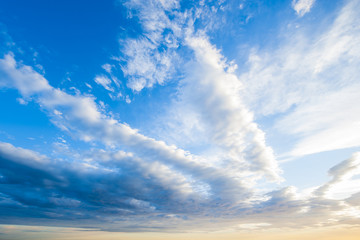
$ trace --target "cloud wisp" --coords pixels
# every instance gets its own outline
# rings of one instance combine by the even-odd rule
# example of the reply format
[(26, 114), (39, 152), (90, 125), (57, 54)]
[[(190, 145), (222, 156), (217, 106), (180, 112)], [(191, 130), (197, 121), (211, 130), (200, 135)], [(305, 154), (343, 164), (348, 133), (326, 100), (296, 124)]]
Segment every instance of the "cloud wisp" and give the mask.
[(301, 17), (305, 15), (306, 13), (310, 12), (310, 11), (312, 7), (315, 2), (315, 0), (293, 0), (292, 5), (293, 9), (296, 11), (297, 15)]

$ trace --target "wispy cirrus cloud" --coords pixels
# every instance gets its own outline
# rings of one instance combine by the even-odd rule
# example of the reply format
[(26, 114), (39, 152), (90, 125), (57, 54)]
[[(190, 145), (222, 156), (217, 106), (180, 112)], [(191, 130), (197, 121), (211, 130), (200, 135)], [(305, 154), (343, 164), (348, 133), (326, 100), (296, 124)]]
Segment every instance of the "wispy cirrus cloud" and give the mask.
[(111, 84), (111, 80), (107, 77), (103, 75), (99, 75), (95, 77), (94, 81), (98, 84), (102, 86), (107, 90), (112, 92), (115, 90), (109, 86)]
[(171, 78), (176, 70), (177, 57), (177, 53), (176, 49), (179, 47), (178, 38), (183, 34), (181, 30), (186, 19), (179, 10), (180, 5), (178, 1), (150, 1), (146, 2), (129, 0), (123, 3), (129, 10), (130, 16), (138, 18), (144, 32), (137, 38), (129, 38), (120, 41), (122, 55), (120, 57), (120, 63), (122, 72), (127, 79), (127, 86), (134, 91), (138, 92), (145, 88), (150, 88), (155, 84), (163, 84)]
[[(293, 29), (292, 38), (284, 38), (281, 48), (259, 54), (255, 51), (248, 57), (249, 71), (244, 71), (240, 78), (245, 84), (244, 90), (245, 100), (260, 119), (263, 116), (273, 116), (276, 120), (274, 126), (285, 134), (295, 136), (298, 140), (293, 149), (289, 151), (289, 156), (300, 156), (320, 152), (359, 146), (359, 138), (350, 132), (360, 128), (357, 123), (360, 116), (359, 109), (351, 103), (360, 101), (358, 96), (359, 86), (356, 80), (360, 77), (357, 70), (360, 60), (359, 38), (360, 34), (359, 23), (360, 19), (355, 9), (359, 7), (359, 1), (350, 1), (340, 10), (338, 15), (328, 28), (320, 32), (313, 33), (312, 38), (306, 38), (301, 30)], [(261, 91), (261, 95), (255, 94)]]

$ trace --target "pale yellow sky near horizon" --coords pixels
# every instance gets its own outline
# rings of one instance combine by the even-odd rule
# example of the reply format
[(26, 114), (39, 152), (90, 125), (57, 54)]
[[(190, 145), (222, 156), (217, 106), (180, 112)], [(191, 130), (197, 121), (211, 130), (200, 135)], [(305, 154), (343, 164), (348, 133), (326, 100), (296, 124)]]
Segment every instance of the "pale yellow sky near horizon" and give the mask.
[(237, 232), (219, 232), (197, 233), (158, 233), (154, 232), (128, 233), (116, 232), (88, 231), (83, 229), (33, 226), (0, 225), (0, 239), (13, 240), (19, 240), (24, 239), (29, 240), (33, 239), (60, 240), (145, 240), (220, 240), (239, 240), (237, 239), (246, 240), (327, 240), (359, 240), (360, 232), (360, 228), (352, 227), (335, 227), (299, 229), (299, 230), (290, 229), (262, 230), (260, 229)]

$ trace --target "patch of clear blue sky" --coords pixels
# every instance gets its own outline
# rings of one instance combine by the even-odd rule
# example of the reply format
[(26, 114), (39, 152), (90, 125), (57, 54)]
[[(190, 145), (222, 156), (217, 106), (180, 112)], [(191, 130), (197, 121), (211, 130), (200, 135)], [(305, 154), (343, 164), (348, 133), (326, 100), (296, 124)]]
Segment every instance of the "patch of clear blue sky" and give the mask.
[(282, 163), (281, 167), (284, 171), (284, 175), (283, 175), (286, 180), (285, 185), (290, 186), (295, 186), (300, 189), (304, 189), (312, 187), (319, 186), (332, 178), (328, 173), (329, 169), (346, 159), (351, 157), (352, 153), (360, 150), (357, 146), (353, 148), (350, 148), (330, 151), (319, 153), (309, 155), (301, 157), (292, 161)]
[[(131, 98), (133, 101), (131, 105), (126, 104), (125, 101), (112, 101), (106, 91), (92, 81), (96, 75), (104, 72), (101, 68), (102, 64), (109, 62), (111, 57), (119, 55), (119, 38), (136, 37), (141, 30), (136, 20), (127, 18), (128, 11), (112, 0), (106, 1), (47, 1), (43, 0), (27, 1), (15, 0), (13, 1), (0, 1), (0, 21), (2, 25), (2, 47), (1, 51), (2, 55), (10, 51), (14, 52), (17, 59), (28, 65), (33, 66), (35, 70), (41, 70), (36, 67), (37, 63), (43, 66), (45, 78), (49, 81), (52, 86), (70, 91), (69, 87), (74, 87), (85, 93), (90, 92), (84, 83), (88, 83), (93, 86), (91, 93), (111, 107), (121, 121), (140, 127), (139, 121), (147, 112), (155, 110), (150, 106), (143, 106), (154, 101), (142, 100), (141, 95), (145, 98), (159, 98), (162, 94), (148, 90)], [(2, 103), (8, 100), (9, 104), (1, 105), (2, 125), (10, 135), (15, 135), (20, 139), (27, 139), (23, 134), (38, 135), (37, 130), (53, 128), (45, 114), (30, 102), (26, 107), (21, 105), (15, 100), (18, 96), (15, 91), (10, 93), (4, 92), (1, 96)], [(124, 95), (133, 93), (125, 87), (123, 81)], [(4, 47), (7, 42), (12, 42), (16, 45)], [(22, 126), (29, 129), (21, 131)], [(116, 75), (122, 81), (122, 76)]]
[(0, 21), (6, 25), (8, 30), (8, 34), (12, 37), (14, 42), (22, 49), (33, 49), (38, 52), (39, 60), (39, 64), (42, 64), (46, 70), (45, 76), (49, 80), (51, 84), (57, 87), (66, 76), (69, 71), (73, 78), (88, 79), (93, 79), (94, 70), (100, 70), (99, 63), (107, 61), (109, 56), (116, 52), (118, 45), (116, 38), (119, 33), (119, 29), (124, 23), (125, 14), (120, 7), (115, 7), (113, 1), (102, 1), (101, 3), (97, 1), (46, 1), (42, 0), (28, 1), (13, 0), (15, 1), (2, 1), (0, 8), (1, 14)]

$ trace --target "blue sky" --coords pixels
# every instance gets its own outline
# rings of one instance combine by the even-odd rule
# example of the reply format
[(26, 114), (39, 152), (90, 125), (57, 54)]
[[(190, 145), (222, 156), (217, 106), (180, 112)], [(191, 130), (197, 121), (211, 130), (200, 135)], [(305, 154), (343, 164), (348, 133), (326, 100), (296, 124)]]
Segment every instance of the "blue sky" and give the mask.
[(90, 228), (117, 232), (168, 231), (220, 231), (263, 228), (297, 227), (331, 226), (345, 224), (352, 226), (360, 224), (360, 152), (360, 107), (360, 74), (358, 70), (360, 62), (360, 4), (358, 0), (336, 1), (314, 0), (264, 1), (258, 0), (184, 1), (171, 0), (77, 1), (13, 0), (0, 3), (0, 224)]

